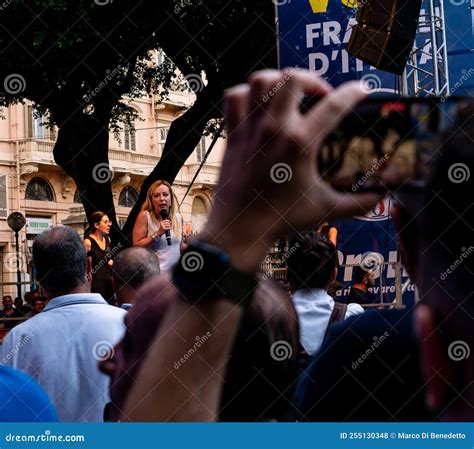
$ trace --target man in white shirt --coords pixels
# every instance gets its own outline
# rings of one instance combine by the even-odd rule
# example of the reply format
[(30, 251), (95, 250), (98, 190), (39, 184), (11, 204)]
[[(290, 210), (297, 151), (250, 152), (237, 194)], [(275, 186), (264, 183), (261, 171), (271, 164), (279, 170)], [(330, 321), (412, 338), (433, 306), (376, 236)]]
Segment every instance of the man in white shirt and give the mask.
[(327, 293), (328, 287), (336, 280), (338, 260), (336, 247), (325, 237), (312, 232), (294, 240), (290, 246), (293, 250), (288, 260), (288, 277), (293, 295), (293, 300), (298, 316), (300, 324), (300, 342), (305, 351), (310, 355), (314, 355), (321, 347), (329, 326), (334, 322), (341, 320), (363, 313), (364, 309), (359, 304), (337, 305), (335, 310), (335, 300)]
[(33, 259), (42, 293), (49, 301), (43, 312), (13, 329), (6, 337), (1, 348), (1, 359), (6, 360), (5, 364), (29, 374), (42, 386), (55, 406), (60, 420), (69, 422), (84, 421), (102, 421), (104, 406), (109, 400), (108, 388), (109, 378), (98, 370), (98, 362), (110, 356), (114, 346), (123, 336), (125, 311), (109, 305), (100, 295), (90, 293), (91, 268), (81, 238), (73, 229), (66, 227), (56, 227), (43, 233), (36, 238), (33, 247)]

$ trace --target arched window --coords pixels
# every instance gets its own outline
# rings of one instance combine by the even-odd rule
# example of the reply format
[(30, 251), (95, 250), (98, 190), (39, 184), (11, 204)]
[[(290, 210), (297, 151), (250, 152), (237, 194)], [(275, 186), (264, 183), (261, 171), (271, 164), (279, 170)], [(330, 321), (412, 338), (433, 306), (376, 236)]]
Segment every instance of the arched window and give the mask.
[(79, 191), (80, 190), (76, 189), (76, 193), (75, 191), (73, 202), (77, 204), (82, 204), (81, 196)]
[(207, 218), (207, 209), (205, 201), (200, 196), (195, 196), (193, 200), (192, 207), (192, 232), (195, 233), (200, 232), (203, 228), (206, 222)]
[(131, 186), (127, 186), (122, 189), (122, 190), (119, 197), (118, 205), (122, 207), (125, 207), (130, 208), (134, 206), (138, 199), (138, 194), (136, 190), (132, 187)]
[(54, 194), (52, 189), (48, 182), (43, 179), (39, 177), (34, 177), (28, 184), (26, 190), (25, 199), (29, 200), (42, 201), (54, 201)]

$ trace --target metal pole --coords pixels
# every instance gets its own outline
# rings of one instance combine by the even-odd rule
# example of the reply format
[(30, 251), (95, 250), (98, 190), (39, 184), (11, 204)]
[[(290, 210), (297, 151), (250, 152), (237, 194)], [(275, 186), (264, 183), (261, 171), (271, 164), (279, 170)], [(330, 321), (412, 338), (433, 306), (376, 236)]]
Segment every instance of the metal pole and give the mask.
[(430, 16), (430, 25), (433, 62), (434, 84), (434, 94), (438, 96), (440, 94), (440, 90), (439, 67), (439, 61), (438, 42), (436, 24), (436, 14), (434, 4), (434, 0), (429, 0)]
[(442, 55), (444, 68), (445, 84), (441, 90), (441, 94), (446, 86), (446, 92), (444, 93), (447, 97), (450, 93), (451, 85), (450, 87), (449, 64), (447, 48), (446, 29), (445, 19), (444, 4), (444, 0), (440, 0), (440, 21), (441, 31), (443, 39), (443, 46)]
[(17, 297), (21, 298), (22, 297), (21, 292), (21, 279), (20, 264), (19, 243), (19, 235), (18, 231), (15, 232), (16, 250), (16, 255), (17, 275)]

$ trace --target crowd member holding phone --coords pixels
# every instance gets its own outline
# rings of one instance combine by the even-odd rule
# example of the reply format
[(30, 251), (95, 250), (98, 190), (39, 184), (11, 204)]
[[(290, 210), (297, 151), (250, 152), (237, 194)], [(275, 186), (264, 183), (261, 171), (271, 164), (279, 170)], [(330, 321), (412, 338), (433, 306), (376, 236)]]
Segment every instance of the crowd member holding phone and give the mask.
[(149, 188), (147, 194), (147, 198), (137, 218), (133, 231), (133, 245), (136, 246), (149, 248), (157, 254), (160, 262), (160, 268), (162, 272), (168, 271), (179, 259), (181, 252), (185, 245), (182, 240), (182, 236), (183, 222), (178, 210), (178, 205), (176, 197), (171, 186), (167, 181), (161, 180), (157, 180)]
[[(380, 194), (344, 194), (336, 191), (322, 180), (315, 167), (317, 154), (325, 137), (337, 124), (365, 95), (360, 83), (349, 83), (335, 90), (324, 80), (304, 70), (292, 70), (291, 75), (277, 71), (265, 71), (252, 74), (249, 83), (231, 88), (225, 98), (225, 116), (227, 127), (227, 148), (214, 201), (205, 229), (185, 250), (173, 273), (160, 276), (151, 282), (150, 288), (172, 302), (140, 371), (123, 409), (124, 419), (142, 421), (205, 421), (217, 419), (223, 383), (229, 358), (244, 310), (256, 288), (256, 275), (268, 249), (280, 236), (313, 227), (315, 223), (364, 214), (380, 201)], [(213, 336), (199, 349), (199, 357), (191, 357), (175, 376), (173, 365), (194, 344), (196, 336), (210, 332)], [(305, 115), (299, 113), (300, 101), (305, 94), (321, 95), (323, 99)], [(274, 174), (281, 167), (292, 172), (286, 182), (276, 182)], [(189, 266), (191, 257), (202, 260), (198, 268)], [(263, 100), (271, 92), (270, 102)]]

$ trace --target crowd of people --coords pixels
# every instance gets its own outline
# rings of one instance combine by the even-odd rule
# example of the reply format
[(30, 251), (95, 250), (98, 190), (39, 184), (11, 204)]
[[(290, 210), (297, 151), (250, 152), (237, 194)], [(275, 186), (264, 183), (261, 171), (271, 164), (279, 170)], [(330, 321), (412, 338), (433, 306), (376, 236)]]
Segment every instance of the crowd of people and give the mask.
[[(359, 304), (372, 280), (368, 271), (358, 273), (349, 304), (337, 304), (327, 292), (337, 276), (337, 234), (325, 224), (333, 219), (360, 215), (374, 206), (385, 192), (341, 193), (322, 180), (316, 168), (317, 154), (325, 138), (368, 91), (356, 81), (334, 89), (321, 78), (301, 69), (289, 72), (265, 71), (254, 73), (246, 84), (229, 89), (224, 103), (228, 146), (205, 230), (187, 244), (182, 243), (182, 221), (171, 185), (161, 180), (151, 186), (133, 232), (133, 247), (112, 255), (107, 214), (97, 213), (84, 240), (69, 227), (57, 227), (40, 234), (33, 244), (33, 258), (45, 304), (44, 311), (11, 329), (0, 348), (0, 383), (9, 387), (0, 409), (2, 420), (31, 421), (409, 421), (471, 421), (474, 417), (474, 364), (468, 354), (473, 346), (472, 260), (468, 258), (443, 281), (440, 276), (472, 241), (473, 207), (468, 194), (473, 181), (453, 182), (446, 169), (457, 162), (473, 169), (474, 103), (465, 102), (458, 111), (457, 126), (446, 136), (433, 161), (430, 178), (424, 189), (396, 192), (397, 204), (393, 211), (403, 262), (419, 290), (420, 302), (411, 310), (363, 310)], [(288, 260), (289, 293), (277, 282), (264, 278), (258, 269), (270, 246), (284, 235), (294, 235), (293, 250)], [(305, 95), (318, 95), (322, 99), (305, 114), (299, 104)], [(284, 166), (291, 174), (284, 183), (272, 176), (276, 166)], [(11, 313), (11, 299), (4, 300), (5, 314)]]

